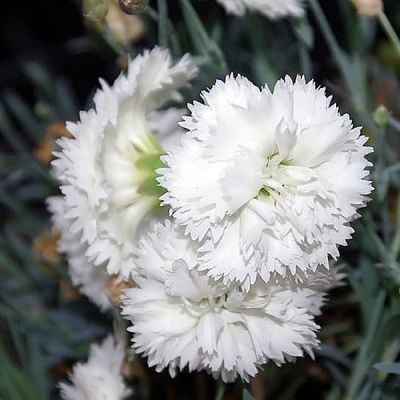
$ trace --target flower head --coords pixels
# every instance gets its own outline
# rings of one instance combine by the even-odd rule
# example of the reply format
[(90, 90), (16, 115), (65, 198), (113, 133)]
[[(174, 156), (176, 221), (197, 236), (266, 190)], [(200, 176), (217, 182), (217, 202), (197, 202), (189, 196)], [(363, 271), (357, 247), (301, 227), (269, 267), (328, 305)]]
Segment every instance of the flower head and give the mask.
[(82, 242), (87, 244), (86, 256), (96, 265), (105, 263), (109, 273), (126, 275), (133, 269), (133, 262), (130, 256), (133, 245), (140, 232), (143, 225), (158, 215), (159, 196), (162, 192), (156, 181), (155, 169), (161, 166), (160, 157), (176, 139), (179, 132), (176, 122), (182, 117), (182, 110), (171, 108), (159, 109), (169, 101), (182, 99), (178, 89), (188, 85), (190, 79), (194, 77), (196, 69), (189, 56), (185, 56), (174, 65), (168, 52), (157, 48), (137, 57), (129, 63), (127, 74), (120, 75), (111, 87), (101, 80), (102, 89), (97, 91), (94, 97), (95, 108), (80, 114), (80, 122), (66, 125), (74, 138), (59, 140), (61, 151), (57, 153), (58, 159), (53, 162), (56, 175), (61, 182), (61, 190), (65, 197), (65, 217), (71, 220), (71, 231), (80, 234)]
[(79, 288), (80, 292), (85, 295), (103, 311), (110, 309), (110, 303), (106, 295), (106, 290), (109, 279), (110, 278), (104, 266), (97, 266), (87, 260), (85, 253), (87, 249), (87, 245), (81, 242), (79, 233), (71, 232), (71, 220), (65, 218), (66, 207), (64, 198), (61, 196), (52, 197), (47, 200), (49, 210), (52, 215), (52, 221), (56, 230), (60, 233), (60, 238), (58, 242), (58, 250), (66, 255), (68, 263), (68, 271), (73, 285)]
[(281, 18), (290, 15), (297, 17), (304, 15), (303, 0), (217, 0), (220, 4), (224, 6), (228, 13), (240, 16), (245, 14), (246, 9), (258, 12), (271, 19)]
[(109, 336), (99, 345), (93, 344), (90, 349), (89, 360), (85, 363), (79, 363), (74, 366), (70, 379), (71, 383), (61, 383), (60, 387), (63, 400), (122, 400), (126, 398), (130, 395), (130, 391), (125, 385), (121, 373), (121, 369), (124, 358), (124, 349), (120, 344), (116, 344), (113, 337)]
[(240, 285), (224, 286), (221, 281), (214, 281), (198, 269), (197, 243), (184, 236), (183, 228), (167, 221), (157, 225), (154, 231), (141, 239), (137, 251), (137, 270), (139, 275), (135, 277), (136, 288), (126, 290), (122, 296), (123, 308), (122, 314), (133, 323), (128, 330), (133, 332), (133, 347), (148, 358), (148, 363), (159, 371), (168, 368), (171, 375), (186, 367), (190, 370), (205, 370), (225, 381), (233, 381), (238, 375), (246, 380), (256, 374), (258, 367), (270, 361), (280, 365), (306, 353), (312, 355), (312, 350), (318, 343), (315, 332), (318, 328), (313, 319), (320, 311), (325, 299), (324, 290), (336, 284), (336, 276), (326, 272), (318, 272), (319, 278), (309, 283), (296, 284), (290, 279), (283, 279), (279, 276), (267, 283), (259, 278), (247, 293)]
[(170, 206), (176, 222), (185, 227), (185, 233), (201, 243), (201, 268), (215, 279), (222, 278), (224, 283), (239, 282), (247, 289), (260, 277), (268, 282), (272, 274), (277, 273), (285, 277), (290, 274), (301, 280), (321, 265), (329, 267), (328, 256), (338, 257), (337, 246), (346, 244), (353, 231), (349, 224), (357, 215), (357, 209), (364, 206), (372, 184), (366, 179), (368, 162), (364, 156), (372, 151), (364, 145), (368, 138), (360, 134), (360, 128), (354, 128), (348, 115), (340, 115), (336, 106), (331, 104), (331, 97), (327, 97), (324, 89), (316, 87), (313, 81), (307, 83), (299, 76), (294, 83), (289, 77), (278, 82), (272, 92), (266, 87), (260, 89), (243, 77), (228, 76), (224, 82), (218, 80), (210, 91), (201, 93), (205, 104), (196, 102), (190, 107), (191, 113), (182, 124), (188, 131), (180, 146), (173, 149), (162, 159), (169, 167), (160, 169), (159, 182), (167, 191), (161, 198), (165, 204)]

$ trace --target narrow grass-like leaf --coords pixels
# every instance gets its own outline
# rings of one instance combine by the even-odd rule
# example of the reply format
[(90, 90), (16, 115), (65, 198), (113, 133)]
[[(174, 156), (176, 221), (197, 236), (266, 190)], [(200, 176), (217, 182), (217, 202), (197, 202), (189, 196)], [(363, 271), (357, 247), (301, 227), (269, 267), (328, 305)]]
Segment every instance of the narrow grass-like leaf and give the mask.
[(36, 400), (39, 398), (35, 392), (34, 388), (27, 376), (25, 375), (13, 364), (0, 343), (0, 394), (4, 394), (6, 400)]
[(270, 62), (266, 49), (267, 45), (265, 42), (265, 36), (263, 33), (262, 24), (257, 16), (249, 15), (244, 18), (244, 22), (248, 32), (248, 38), (253, 51), (256, 55), (253, 64), (253, 68), (257, 79), (257, 83), (263, 85), (267, 83), (269, 87), (273, 87), (278, 79), (278, 75), (274, 68)]
[(29, 335), (27, 338), (27, 345), (29, 350), (30, 356), (30, 376), (32, 376), (32, 381), (33, 381), (40, 399), (47, 400), (49, 399), (49, 387), (47, 374), (42, 352), (39, 341), (37, 336), (33, 335)]
[(47, 100), (51, 100), (54, 94), (54, 81), (45, 68), (41, 65), (37, 63), (26, 63), (22, 68), (26, 75), (31, 81), (34, 84), (35, 88), (45, 96)]
[(381, 371), (392, 374), (400, 375), (400, 363), (391, 363), (386, 362), (382, 363), (378, 363), (374, 365), (374, 369), (375, 368)]
[(251, 394), (247, 389), (243, 389), (242, 398), (242, 400), (254, 400), (254, 398)]
[(191, 4), (189, 0), (180, 0), (180, 3), (187, 29), (190, 35), (193, 45), (199, 54), (209, 58), (211, 65), (213, 65), (219, 70), (225, 72), (227, 68), (224, 56), (221, 50), (213, 40), (209, 36), (206, 29)]
[(347, 389), (347, 398), (351, 399), (356, 398), (359, 393), (360, 388), (367, 374), (376, 355), (373, 352), (373, 345), (376, 338), (376, 334), (380, 326), (382, 319), (382, 311), (384, 306), (385, 294), (382, 290), (376, 298), (373, 309), (368, 310), (369, 320), (369, 325), (356, 360)]
[(32, 138), (34, 142), (39, 141), (42, 137), (44, 132), (43, 128), (37, 121), (36, 117), (32, 112), (30, 108), (22, 99), (19, 95), (12, 91), (7, 91), (4, 95), (4, 100), (6, 104), (16, 119), (20, 124), (26, 134)]
[(215, 400), (223, 400), (226, 389), (226, 384), (221, 381), (219, 383), (218, 381), (217, 389), (216, 393)]
[[(167, 18), (166, 21), (168, 32), (169, 42), (171, 43), (172, 51), (175, 56), (176, 57), (180, 57), (182, 54), (181, 46), (180, 45), (178, 36), (174, 26), (171, 21)], [(159, 14), (152, 8), (151, 7), (147, 7), (147, 12), (150, 18), (152, 19), (158, 23), (160, 18)]]
[(77, 101), (70, 85), (66, 81), (62, 79), (58, 79), (55, 84), (55, 93), (58, 115), (59, 119), (63, 120), (63, 121), (76, 119), (77, 115)]
[(322, 356), (330, 359), (348, 368), (352, 368), (353, 367), (353, 363), (351, 359), (345, 355), (342, 351), (332, 346), (326, 344), (322, 344), (318, 350), (317, 349), (316, 353)]

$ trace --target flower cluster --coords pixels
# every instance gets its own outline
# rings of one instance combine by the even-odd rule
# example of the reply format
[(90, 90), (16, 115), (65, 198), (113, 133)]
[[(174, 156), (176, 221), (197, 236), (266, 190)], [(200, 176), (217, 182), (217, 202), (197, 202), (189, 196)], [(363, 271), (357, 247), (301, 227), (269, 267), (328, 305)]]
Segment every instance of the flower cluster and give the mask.
[(132, 282), (122, 295), (122, 315), (131, 322), (133, 348), (148, 359), (148, 363), (159, 371), (167, 368), (173, 377), (179, 369), (204, 370), (225, 381), (254, 376), (260, 366), (270, 361), (280, 365), (307, 354), (311, 355), (318, 344), (315, 316), (319, 315), (329, 289), (341, 284), (344, 275), (331, 263), (338, 255), (338, 245), (345, 245), (353, 231), (349, 223), (358, 216), (357, 210), (364, 205), (372, 188), (366, 177), (369, 164), (365, 157), (371, 150), (365, 143), (367, 139), (346, 115), (341, 115), (324, 90), (300, 77), (293, 81), (288, 77), (278, 82), (272, 91), (267, 87), (259, 88), (244, 77), (230, 75), (200, 95), (203, 101), (189, 105), (191, 116), (184, 116), (184, 110), (169, 107), (170, 102), (183, 99), (177, 89), (187, 86), (196, 73), (196, 68), (188, 55), (173, 65), (168, 51), (156, 49), (131, 61), (126, 75), (121, 75), (110, 88), (105, 82), (94, 97), (95, 109), (81, 114), (80, 123), (67, 125), (74, 138), (62, 139), (54, 166), (64, 196), (48, 200), (55, 224), (61, 235), (60, 247), (68, 256), (72, 280), (97, 304), (104, 309), (111, 307), (104, 293), (111, 274)]

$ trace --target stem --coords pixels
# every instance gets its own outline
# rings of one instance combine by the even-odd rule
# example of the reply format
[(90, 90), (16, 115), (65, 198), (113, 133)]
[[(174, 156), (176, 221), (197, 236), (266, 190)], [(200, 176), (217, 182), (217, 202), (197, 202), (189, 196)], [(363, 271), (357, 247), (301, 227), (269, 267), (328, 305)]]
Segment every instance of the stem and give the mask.
[(312, 78), (312, 64), (310, 58), (309, 52), (305, 45), (299, 41), (298, 45), (299, 47), (299, 55), (301, 68), (302, 72), (306, 78), (308, 80)]
[(400, 57), (400, 40), (397, 34), (389, 20), (386, 15), (383, 11), (379, 11), (378, 18), (382, 28), (385, 32), (392, 43), (396, 50)]
[(159, 46), (165, 48), (169, 47), (168, 46), (168, 30), (167, 26), (168, 20), (168, 16), (167, 5), (166, 0), (158, 0), (158, 16), (159, 14), (158, 23), (158, 36)]
[(223, 382), (219, 382), (215, 398), (215, 400), (223, 400), (226, 388), (226, 386)]
[(347, 67), (344, 59), (343, 58), (343, 53), (337, 42), (335, 38), (328, 22), (319, 4), (316, 0), (309, 0), (309, 2), (311, 9), (324, 36), (333, 54), (336, 59), (344, 76)]
[(357, 64), (345, 54), (338, 44), (330, 26), (317, 0), (309, 0), (310, 8), (333, 55), (343, 79), (350, 93), (351, 102), (354, 109), (360, 116), (362, 120), (362, 123), (374, 132), (376, 128), (375, 124), (372, 119), (368, 110), (368, 97), (365, 92), (365, 80), (361, 68), (357, 68)]
[(382, 311), (384, 306), (385, 294), (382, 290), (377, 297), (376, 301), (369, 317), (370, 322), (362, 345), (358, 353), (356, 363), (353, 369), (351, 377), (348, 386), (346, 399), (349, 400), (355, 399), (365, 378), (369, 371), (373, 360), (373, 352), (371, 355), (371, 350), (379, 327), (382, 319)]
[[(178, 36), (174, 27), (170, 20), (166, 18), (167, 29), (174, 56), (179, 58), (182, 54), (181, 47), (178, 38)], [(147, 13), (151, 19), (159, 23), (159, 14), (154, 9), (149, 6), (148, 5), (147, 9)]]

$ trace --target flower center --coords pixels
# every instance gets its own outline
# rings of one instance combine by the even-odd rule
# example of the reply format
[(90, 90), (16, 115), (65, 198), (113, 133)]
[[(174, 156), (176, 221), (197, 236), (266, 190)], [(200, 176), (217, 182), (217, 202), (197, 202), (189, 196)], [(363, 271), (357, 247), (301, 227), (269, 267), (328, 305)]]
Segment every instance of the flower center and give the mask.
[(203, 298), (199, 300), (194, 300), (187, 298), (183, 298), (183, 303), (185, 308), (188, 313), (195, 317), (198, 317), (210, 311), (219, 312), (226, 307), (228, 297), (227, 293), (215, 297), (211, 296), (207, 298)]
[(286, 160), (283, 160), (279, 153), (269, 157), (267, 160), (264, 176), (262, 182), (263, 185), (259, 192), (258, 196), (262, 198), (270, 195), (273, 191), (281, 193), (285, 189), (285, 185), (283, 177), (285, 173), (284, 169), (287, 164)]
[(267, 160), (262, 181), (262, 187), (259, 193), (259, 197), (271, 195), (275, 192), (280, 193), (287, 191), (287, 185), (291, 185), (296, 184), (295, 180), (290, 179), (291, 170), (293, 166), (290, 161), (291, 157), (290, 155), (293, 148), (296, 144), (297, 138), (297, 133), (299, 129), (298, 125), (293, 119), (282, 119), (276, 128), (275, 137), (275, 152), (271, 155), (267, 156)]
[(138, 192), (144, 195), (157, 198), (158, 199), (167, 191), (158, 184), (156, 170), (166, 165), (159, 158), (166, 153), (164, 151), (154, 136), (150, 134), (151, 135), (146, 135), (145, 139), (140, 142), (140, 147), (136, 147), (137, 155), (135, 166), (138, 172)]

